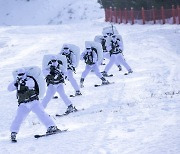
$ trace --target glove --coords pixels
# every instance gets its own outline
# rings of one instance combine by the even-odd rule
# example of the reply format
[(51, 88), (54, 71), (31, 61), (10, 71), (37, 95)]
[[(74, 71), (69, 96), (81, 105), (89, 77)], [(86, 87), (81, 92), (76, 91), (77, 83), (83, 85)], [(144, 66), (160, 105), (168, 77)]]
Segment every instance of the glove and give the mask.
[(73, 71), (75, 71), (75, 67), (73, 65), (69, 65), (69, 68)]
[(17, 89), (18, 86), (18, 84), (17, 80), (14, 84), (14, 85)]
[(50, 69), (50, 74), (54, 76), (55, 74), (55, 66), (51, 66)]
[(67, 78), (67, 74), (64, 78), (66, 78), (64, 79), (69, 81), (68, 76)]
[(55, 72), (54, 71), (50, 71), (50, 75), (51, 75), (55, 76)]
[(27, 83), (23, 80), (20, 80), (20, 84), (21, 86), (25, 86), (26, 84)]

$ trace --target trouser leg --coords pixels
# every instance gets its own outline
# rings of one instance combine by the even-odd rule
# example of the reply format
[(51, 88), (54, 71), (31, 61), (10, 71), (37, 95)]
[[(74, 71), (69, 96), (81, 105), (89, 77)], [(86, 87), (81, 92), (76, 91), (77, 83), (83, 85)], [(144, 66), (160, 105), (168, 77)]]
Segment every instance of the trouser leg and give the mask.
[(47, 89), (46, 95), (45, 96), (42, 101), (42, 105), (45, 109), (47, 106), (47, 105), (54, 95), (56, 91), (56, 88), (51, 84), (50, 84)]
[(120, 63), (121, 64), (129, 71), (131, 68), (127, 63), (122, 55), (123, 54), (118, 54), (117, 57), (117, 59)]
[(86, 65), (85, 69), (82, 73), (81, 78), (84, 78), (84, 80), (92, 68), (88, 65)]
[(67, 106), (71, 105), (72, 103), (65, 93), (63, 84), (59, 84), (57, 88), (57, 91), (62, 99), (66, 105)]
[(99, 68), (98, 68), (97, 64), (94, 64), (94, 66), (92, 68), (94, 72), (96, 75), (97, 76), (100, 78), (102, 78), (103, 77), (101, 73), (100, 72)]
[(104, 58), (109, 59), (110, 59), (110, 55), (109, 52), (104, 52), (103, 54)]
[(55, 124), (49, 115), (45, 112), (43, 107), (40, 103), (40, 102), (36, 100), (36, 101), (31, 102), (34, 103), (32, 109), (32, 110), (37, 116), (40, 121), (44, 124), (46, 128), (49, 128), (51, 126), (55, 126)]
[(107, 64), (104, 70), (106, 72), (108, 72), (111, 68), (115, 62), (116, 57), (114, 56), (116, 55), (111, 55), (109, 63)]
[(118, 58), (116, 58), (115, 63), (119, 70), (120, 72), (122, 69), (122, 68), (120, 64), (120, 62)]
[(15, 132), (18, 133), (21, 125), (25, 118), (26, 118), (30, 111), (30, 109), (28, 109), (25, 105), (21, 104), (20, 104), (17, 110), (17, 112), (15, 118), (12, 123), (10, 129), (11, 132)]
[(75, 90), (75, 91), (79, 91), (80, 89), (76, 81), (73, 76), (73, 72), (70, 70), (67, 71), (68, 78), (72, 86)]

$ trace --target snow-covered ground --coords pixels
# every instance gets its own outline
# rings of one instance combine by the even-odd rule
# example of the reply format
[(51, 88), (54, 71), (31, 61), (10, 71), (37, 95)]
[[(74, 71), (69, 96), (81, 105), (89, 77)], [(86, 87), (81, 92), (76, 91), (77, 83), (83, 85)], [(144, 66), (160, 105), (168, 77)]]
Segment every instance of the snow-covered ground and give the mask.
[[(116, 83), (114, 84), (96, 88), (92, 85), (102, 82), (91, 72), (85, 81), (85, 86), (82, 90), (83, 95), (79, 97), (71, 98), (71, 100), (78, 109), (84, 108), (85, 110), (60, 118), (55, 117), (55, 113), (63, 113), (67, 108), (60, 98), (51, 101), (46, 109), (60, 129), (69, 128), (68, 132), (36, 140), (32, 135), (46, 132), (45, 127), (40, 123), (35, 115), (31, 112), (24, 122), (17, 137), (18, 141), (15, 145), (10, 142), (10, 135), (9, 128), (16, 112), (17, 106), (16, 96), (15, 91), (11, 93), (7, 91), (8, 84), (13, 80), (12, 71), (18, 67), (36, 65), (41, 67), (43, 55), (51, 53), (55, 54), (60, 51), (63, 43), (70, 43), (78, 45), (83, 52), (84, 46), (84, 42), (93, 40), (95, 36), (101, 34), (103, 27), (109, 26), (109, 23), (105, 23), (103, 18), (100, 19), (96, 18), (93, 20), (89, 20), (78, 22), (58, 25), (20, 26), (16, 26), (0, 27), (0, 101), (1, 105), (0, 110), (0, 153), (15, 154), (21, 153), (26, 154), (32, 153), (39, 154), (74, 154), (78, 153), (87, 154), (176, 154), (180, 153), (180, 89), (180, 71), (179, 67), (180, 59), (180, 29), (179, 25), (124, 25), (115, 25), (119, 32), (123, 37), (125, 49), (124, 54), (127, 61), (132, 68), (134, 72), (128, 76), (122, 75), (127, 71), (123, 68), (123, 72), (119, 72), (116, 66), (113, 66), (109, 73), (113, 73), (114, 77), (107, 79)], [(79, 82), (81, 74), (84, 69), (84, 64), (81, 60), (75, 77)], [(65, 89), (68, 95), (75, 93), (70, 84), (67, 80), (66, 82)], [(100, 70), (103, 70), (104, 66), (100, 66)]]
[[(179, 143), (180, 145), (180, 103), (180, 71), (179, 67), (180, 57), (180, 46), (179, 42), (180, 36), (180, 28), (176, 25), (153, 25), (148, 25), (144, 26), (138, 25), (115, 25), (124, 38), (125, 49), (124, 54), (126, 59), (133, 69), (134, 73), (128, 76), (124, 76), (125, 69), (121, 72), (114, 66), (110, 72), (115, 76), (108, 79), (116, 84), (97, 88), (92, 85), (101, 81), (91, 72), (85, 81), (85, 86), (82, 90), (83, 96), (71, 99), (74, 104), (78, 109), (85, 108), (85, 110), (62, 118), (55, 118), (55, 114), (64, 112), (66, 108), (61, 99), (53, 100), (50, 102), (46, 111), (52, 115), (59, 128), (68, 128), (69, 132), (37, 140), (33, 138), (33, 134), (46, 132), (44, 126), (39, 123), (36, 117), (33, 113), (29, 115), (27, 119), (23, 124), (18, 137), (18, 144), (13, 144), (9, 142), (9, 128), (16, 111), (17, 106), (15, 93), (10, 93), (6, 90), (7, 86), (12, 79), (12, 71), (21, 66), (27, 66), (34, 65), (41, 66), (43, 55), (49, 53), (58, 53), (63, 43), (68, 42), (78, 45), (83, 50), (85, 40), (93, 40), (94, 36), (101, 33), (103, 27), (109, 24), (99, 21), (86, 23), (54, 26), (0, 27), (0, 31), (1, 35), (0, 42), (1, 47), (0, 52), (0, 83), (1, 87), (0, 91), (1, 95), (0, 99), (1, 105), (0, 111), (1, 115), (0, 130), (0, 152), (3, 153), (102, 153), (145, 154), (163, 153), (175, 154), (180, 153)], [(84, 68), (84, 63), (80, 62), (75, 78), (79, 81), (81, 73)], [(65, 89), (68, 95), (74, 92), (68, 81)], [(100, 66), (101, 71), (105, 66)]]

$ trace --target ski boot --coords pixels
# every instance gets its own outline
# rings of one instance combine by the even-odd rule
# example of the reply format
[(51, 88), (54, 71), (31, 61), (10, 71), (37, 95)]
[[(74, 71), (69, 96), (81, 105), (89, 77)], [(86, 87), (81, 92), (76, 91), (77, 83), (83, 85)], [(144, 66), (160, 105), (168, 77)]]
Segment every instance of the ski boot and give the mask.
[(53, 96), (53, 99), (57, 99), (59, 97), (57, 96)]
[(109, 84), (109, 81), (107, 80), (103, 77), (101, 78), (102, 82), (102, 85), (106, 85)]
[(83, 82), (84, 84), (84, 78), (81, 78), (80, 81), (80, 87), (83, 88), (84, 87)]
[(100, 65), (106, 65), (106, 64), (102, 62)]
[(17, 142), (16, 137), (17, 132), (16, 134), (16, 132), (12, 132), (11, 135), (11, 141), (13, 142)]
[(73, 107), (72, 103), (71, 105), (69, 105), (65, 113), (66, 114), (68, 114), (72, 112), (76, 112), (78, 110), (74, 107)]
[(122, 69), (121, 65), (116, 66), (119, 68), (119, 71), (122, 71)]
[(134, 72), (130, 69), (129, 69), (127, 73), (123, 74), (125, 75), (127, 75)]
[(58, 126), (50, 126), (47, 130), (46, 134), (52, 134), (59, 130), (57, 127)]
[(108, 77), (108, 75), (106, 71), (102, 71), (104, 72), (101, 72), (104, 77)]
[(132, 73), (134, 72), (130, 69), (129, 71), (128, 69), (128, 73)]
[(78, 89), (75, 94), (75, 96), (77, 96), (82, 95), (82, 94)]

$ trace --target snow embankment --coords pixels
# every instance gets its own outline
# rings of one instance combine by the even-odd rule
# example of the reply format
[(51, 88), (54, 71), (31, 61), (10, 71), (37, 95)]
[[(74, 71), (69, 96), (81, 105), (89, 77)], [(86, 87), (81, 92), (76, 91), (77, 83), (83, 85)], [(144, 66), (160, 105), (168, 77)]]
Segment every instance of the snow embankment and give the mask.
[(104, 17), (104, 13), (103, 9), (100, 9), (100, 5), (97, 2), (97, 0), (75, 0), (77, 1), (71, 0), (32, 0), (28, 1), (24, 0), (1, 0), (0, 3), (0, 25), (37, 25), (56, 24), (69, 23), (74, 22), (78, 22), (84, 20), (93, 20), (97, 19), (102, 18)]

